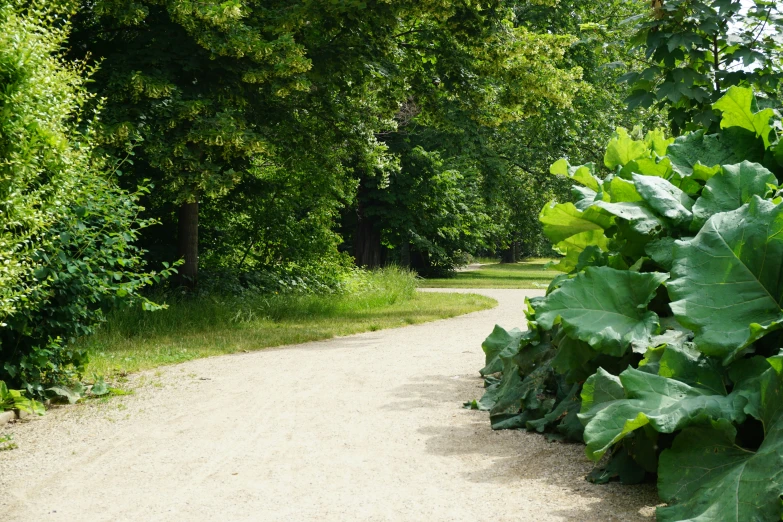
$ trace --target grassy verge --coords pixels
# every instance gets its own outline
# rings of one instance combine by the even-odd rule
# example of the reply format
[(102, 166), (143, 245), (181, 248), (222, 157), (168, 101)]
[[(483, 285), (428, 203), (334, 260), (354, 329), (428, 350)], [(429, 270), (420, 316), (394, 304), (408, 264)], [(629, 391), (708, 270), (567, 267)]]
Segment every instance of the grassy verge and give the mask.
[(452, 277), (447, 278), (427, 279), (423, 281), (422, 286), (432, 288), (506, 288), (529, 289), (545, 289), (549, 283), (559, 272), (543, 269), (549, 259), (532, 259), (512, 264), (503, 264), (497, 263), (485, 265), (477, 270), (458, 272)]
[(424, 293), (416, 293), (416, 281), (410, 273), (394, 269), (389, 269), (356, 276), (344, 293), (332, 295), (213, 297), (169, 303), (169, 309), (154, 313), (130, 310), (112, 315), (107, 323), (93, 336), (83, 341), (91, 356), (85, 374), (112, 375), (129, 373), (203, 357), (247, 351), (282, 345), (325, 339), (338, 336), (415, 324), (489, 308), (498, 304), (493, 300), (479, 295)]

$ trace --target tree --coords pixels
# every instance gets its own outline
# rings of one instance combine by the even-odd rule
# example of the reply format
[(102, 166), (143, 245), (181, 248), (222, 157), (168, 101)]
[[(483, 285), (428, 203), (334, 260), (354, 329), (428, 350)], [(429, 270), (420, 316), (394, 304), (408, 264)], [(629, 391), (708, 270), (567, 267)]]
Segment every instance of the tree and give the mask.
[(553, 199), (566, 200), (571, 199), (569, 186), (564, 179), (549, 175), (549, 166), (562, 157), (596, 164), (600, 170), (603, 164), (603, 144), (618, 126), (632, 128), (640, 124), (650, 128), (663, 123), (658, 111), (627, 111), (621, 102), (628, 93), (628, 87), (616, 83), (623, 71), (622, 61), (626, 56), (626, 42), (632, 35), (633, 28), (619, 22), (642, 12), (639, 2), (622, 0), (604, 3), (589, 2), (581, 0), (563, 0), (554, 9), (523, 3), (517, 9), (517, 19), (531, 30), (574, 35), (575, 41), (564, 55), (565, 67), (578, 67), (583, 71), (582, 80), (584, 86), (576, 95), (571, 106), (565, 109), (549, 103), (532, 116), (508, 123), (489, 133), (485, 139), (487, 145), (482, 157), (488, 176), (486, 201), (500, 232), (492, 240), (494, 252), (503, 253), (503, 259), (515, 262), (520, 256), (549, 254), (550, 244), (542, 232), (537, 216), (544, 204)]
[[(396, 127), (394, 118), (410, 100), (430, 126), (440, 117), (441, 125), (454, 124), (442, 118), (444, 104), (461, 118), (486, 123), (506, 120), (531, 111), (545, 98), (566, 104), (579, 71), (560, 70), (556, 62), (570, 40), (557, 36), (533, 34), (513, 26), (510, 5), (499, 0), (479, 5), (437, 1), (370, 2), (340, 1), (267, 2), (262, 7), (246, 0), (224, 3), (145, 0), (129, 5), (106, 1), (84, 4), (72, 49), (89, 51), (102, 62), (102, 71), (96, 78), (96, 91), (107, 97), (103, 142), (117, 154), (134, 140), (139, 146), (133, 178), (148, 177), (156, 182), (156, 208), (169, 201), (178, 204), (180, 254), (186, 258), (185, 275), (195, 277), (198, 200), (220, 205), (219, 199), (247, 178), (253, 164), (276, 165), (296, 176), (317, 176), (329, 184), (347, 187), (345, 173), (358, 182), (356, 248), (367, 253), (356, 257), (359, 264), (372, 265), (379, 263), (380, 233), (363, 197), (397, 165), (383, 138)], [(328, 159), (329, 171), (322, 175), (299, 163), (291, 144), (297, 132), (318, 135), (316, 146)]]
[(644, 65), (643, 70), (630, 72), (622, 78), (632, 86), (633, 91), (628, 99), (630, 108), (654, 106), (667, 109), (675, 134), (681, 130), (702, 127), (715, 131), (719, 122), (719, 112), (712, 106), (730, 86), (745, 84), (751, 85), (763, 97), (774, 99), (778, 96), (783, 74), (783, 8), (779, 2), (760, 0), (750, 2), (739, 0), (667, 0), (663, 2), (653, 2), (653, 9), (644, 16), (633, 41), (635, 51)]
[(149, 178), (156, 184), (156, 194), (152, 201), (157, 205), (170, 201), (178, 205), (177, 256), (184, 259), (182, 274), (194, 285), (198, 268), (198, 221), (200, 200), (222, 196), (233, 187), (256, 161), (268, 154), (274, 148), (265, 132), (280, 119), (270, 114), (276, 101), (295, 91), (307, 90), (309, 86), (303, 75), (311, 65), (289, 32), (265, 31), (264, 9), (253, 10), (251, 2), (142, 1), (133, 3), (100, 1), (83, 3), (75, 22), (77, 29), (72, 36), (72, 54), (86, 52), (102, 65), (94, 78), (96, 93), (106, 98), (100, 135), (102, 145), (114, 155), (121, 155), (131, 145), (138, 146), (132, 179)]

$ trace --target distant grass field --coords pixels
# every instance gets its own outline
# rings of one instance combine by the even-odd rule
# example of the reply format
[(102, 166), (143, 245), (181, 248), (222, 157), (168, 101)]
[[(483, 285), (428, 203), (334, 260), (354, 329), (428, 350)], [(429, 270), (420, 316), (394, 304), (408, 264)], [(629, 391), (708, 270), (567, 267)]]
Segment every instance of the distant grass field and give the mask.
[(551, 260), (547, 259), (530, 259), (522, 262), (511, 264), (504, 264), (496, 263), (484, 265), (477, 270), (466, 271), (456, 273), (454, 277), (426, 279), (422, 281), (420, 286), (426, 288), (508, 288), (531, 289), (545, 289), (549, 283), (559, 272), (552, 270), (545, 270), (544, 266)]

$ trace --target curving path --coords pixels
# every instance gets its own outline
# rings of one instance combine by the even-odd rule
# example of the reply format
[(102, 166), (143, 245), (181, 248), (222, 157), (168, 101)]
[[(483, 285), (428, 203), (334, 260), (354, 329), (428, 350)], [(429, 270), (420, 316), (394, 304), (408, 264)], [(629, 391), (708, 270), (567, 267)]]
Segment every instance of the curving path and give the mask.
[(135, 395), (52, 410), (45, 418), (8, 428), (20, 448), (0, 453), (0, 519), (6, 522), (37, 521), (440, 521), (585, 520), (608, 521), (651, 520), (656, 498), (654, 487), (595, 486), (582, 479), (591, 468), (580, 445), (549, 443), (541, 436), (524, 432), (492, 432), (485, 413), (461, 409), (462, 402), (480, 396), (483, 387), (477, 372), (484, 362), (480, 344), (496, 322), (507, 327), (523, 325), (523, 297), (538, 292), (518, 290), (471, 290), (497, 299), (498, 308), (430, 323), (245, 354), (198, 360), (134, 376)]

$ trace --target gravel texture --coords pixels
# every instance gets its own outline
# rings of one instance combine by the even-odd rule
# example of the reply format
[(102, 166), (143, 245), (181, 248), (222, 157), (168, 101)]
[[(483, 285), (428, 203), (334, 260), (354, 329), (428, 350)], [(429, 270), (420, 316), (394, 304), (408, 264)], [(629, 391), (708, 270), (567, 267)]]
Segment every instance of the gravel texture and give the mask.
[(499, 308), (425, 324), (231, 356), (203, 359), (132, 376), (133, 395), (52, 409), (43, 419), (9, 424), (0, 433), (10, 433), (19, 449), (0, 452), (0, 518), (4, 521), (366, 521), (500, 521), (535, 520), (624, 521), (652, 519), (656, 498), (654, 486), (591, 485), (582, 478), (592, 469), (580, 445), (549, 443), (542, 436), (521, 431), (491, 431), (486, 413), (461, 409), (462, 402), (480, 396), (483, 386), (476, 370), (484, 364), (480, 344), (496, 322), (505, 327), (523, 326), (523, 297), (542, 293), (528, 290), (469, 290), (498, 299)]

